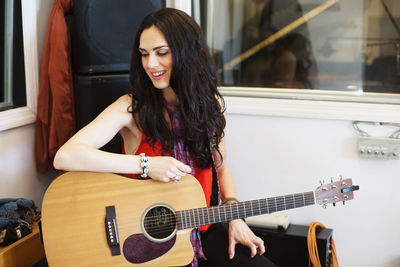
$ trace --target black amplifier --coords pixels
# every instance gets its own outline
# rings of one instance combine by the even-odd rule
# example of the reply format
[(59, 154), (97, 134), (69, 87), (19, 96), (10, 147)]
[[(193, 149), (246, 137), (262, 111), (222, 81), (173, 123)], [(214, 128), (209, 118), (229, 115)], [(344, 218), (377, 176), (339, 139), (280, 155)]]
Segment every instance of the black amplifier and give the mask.
[[(279, 267), (308, 267), (309, 257), (307, 244), (308, 226), (302, 225), (290, 224), (286, 230), (265, 228), (258, 226), (249, 226), (255, 234), (264, 240), (266, 251), (264, 255)], [(316, 233), (319, 258), (322, 266), (328, 267), (332, 266), (332, 260), (331, 248), (332, 234), (333, 230), (328, 228), (318, 228)]]

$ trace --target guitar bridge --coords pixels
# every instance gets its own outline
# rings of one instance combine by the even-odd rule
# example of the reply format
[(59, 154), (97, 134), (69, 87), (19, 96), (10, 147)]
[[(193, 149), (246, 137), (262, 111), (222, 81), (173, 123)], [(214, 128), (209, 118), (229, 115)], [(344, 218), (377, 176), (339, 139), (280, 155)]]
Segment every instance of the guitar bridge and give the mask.
[(118, 228), (116, 219), (115, 206), (107, 206), (106, 208), (105, 227), (107, 239), (108, 244), (110, 248), (112, 256), (120, 255), (121, 254), (120, 247)]

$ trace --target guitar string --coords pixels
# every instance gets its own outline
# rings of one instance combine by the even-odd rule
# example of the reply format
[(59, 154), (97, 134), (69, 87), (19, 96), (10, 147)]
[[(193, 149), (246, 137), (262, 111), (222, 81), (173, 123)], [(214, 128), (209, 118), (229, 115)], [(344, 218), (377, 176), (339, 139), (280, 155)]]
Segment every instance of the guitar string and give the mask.
[[(248, 206), (251, 202), (252, 203), (263, 200), (269, 200), (267, 199), (260, 199), (262, 200), (245, 201), (238, 204), (237, 203), (228, 205), (224, 208), (221, 206), (211, 207), (212, 212), (217, 211), (220, 219), (225, 217), (225, 220), (219, 220), (212, 213), (211, 217), (214, 218), (214, 223), (228, 220), (226, 216), (232, 214), (233, 218), (239, 217), (251, 217), (249, 216), (241, 216), (241, 213), (248, 215), (255, 210)], [(203, 216), (199, 215), (199, 211), (203, 209), (211, 209), (207, 207), (208, 208), (200, 208), (196, 209), (186, 210), (186, 212), (192, 212), (193, 214), (183, 214), (182, 211), (180, 213), (187, 218), (189, 222), (186, 224), (187, 228), (192, 228), (188, 226), (195, 226), (199, 225), (208, 224), (212, 222), (206, 223), (204, 222), (206, 221), (203, 210)], [(313, 199), (308, 199), (304, 198), (304, 205), (296, 205), (296, 200), (292, 200), (286, 201), (282, 199), (275, 199), (279, 202), (286, 202), (284, 203), (276, 203), (276, 209), (270, 212), (269, 212), (269, 208), (266, 206), (260, 209), (267, 209), (267, 213), (279, 212), (280, 211), (286, 209), (285, 207), (291, 206), (293, 203), (293, 208), (306, 206), (314, 203)], [(180, 224), (177, 222), (175, 223), (169, 223), (162, 226), (150, 226), (145, 229), (155, 234), (170, 232), (170, 230), (164, 227), (175, 227), (175, 225)], [(158, 222), (160, 217), (154, 216), (149, 216), (150, 220), (147, 220), (147, 222)], [(239, 208), (239, 205), (241, 209), (239, 212), (235, 211), (231, 213), (229, 210), (226, 212), (221, 210), (227, 208), (231, 208), (235, 209)], [(178, 217), (173, 214), (167, 216), (162, 219), (174, 219)], [(198, 220), (200, 218), (192, 218), (194, 217), (201, 217), (199, 223)], [(307, 195), (308, 198), (312, 197)], [(181, 215), (181, 221), (183, 218)], [(271, 200), (273, 198), (268, 198)], [(269, 204), (266, 202), (267, 206)], [(262, 210), (260, 210), (262, 214)]]
[[(242, 210), (246, 215), (253, 213), (252, 211), (256, 210), (250, 206), (255, 202), (259, 202), (264, 201), (262, 209), (267, 209), (267, 213), (271, 209), (271, 213), (279, 211), (286, 209), (288, 209), (284, 207), (289, 207), (290, 210), (292, 205), (295, 209), (297, 203), (299, 207), (303, 206), (299, 204), (300, 201), (293, 200), (294, 194), (291, 200), (278, 199), (275, 201), (271, 198), (269, 198), (270, 202), (268, 202), (268, 199), (252, 200), (233, 204), (224, 206), (208, 207), (199, 208), (187, 210), (184, 212), (192, 214), (185, 214), (183, 215), (189, 218), (192, 222), (191, 217), (195, 216), (200, 217), (198, 216), (204, 217), (205, 210), (211, 210), (210, 212), (214, 213), (216, 211), (219, 216), (225, 216), (225, 209), (230, 208), (236, 209), (240, 208), (240, 212), (228, 210), (226, 213), (231, 213), (236, 217), (239, 213), (239, 217)], [(146, 221), (151, 223), (159, 221), (159, 216), (149, 216)], [(310, 198), (312, 196), (307, 196), (309, 199), (304, 198), (301, 202), (311, 202), (309, 204), (314, 204), (314, 200)], [(163, 219), (169, 220), (172, 218), (176, 217), (175, 214), (171, 214), (163, 217)], [(203, 213), (203, 215), (198, 215), (199, 211)], [(179, 211), (179, 213), (183, 214), (183, 211)], [(270, 201), (276, 202), (276, 205)], [(197, 214), (192, 215), (194, 211)], [(211, 216), (215, 217), (213, 213)], [(275, 210), (272, 209), (276, 206)], [(248, 217), (247, 215), (243, 217)], [(272, 206), (271, 208), (268, 206)], [(209, 215), (209, 213), (206, 214)], [(193, 219), (196, 220), (196, 218)]]
[[(182, 229), (194, 227), (200, 225), (210, 224), (235, 218), (248, 217), (251, 217), (247, 215), (251, 213), (253, 214), (250, 216), (255, 216), (253, 211), (256, 210), (251, 206), (256, 202), (264, 201), (263, 208), (259, 202), (259, 205), (261, 214), (265, 213), (261, 210), (267, 208), (266, 213), (278, 212), (287, 209), (288, 206), (289, 209), (311, 205), (315, 203), (313, 192), (305, 192), (307, 193), (302, 193), (271, 198), (246, 201), (225, 206), (207, 207), (185, 210), (191, 214), (183, 214), (182, 210), (180, 213), (190, 221), (186, 223), (186, 227), (181, 223)], [(146, 228), (154, 234), (167, 233), (171, 231), (162, 226), (154, 226)], [(211, 216), (214, 220), (214, 222), (205, 222), (204, 210), (208, 210), (212, 210), (213, 214)], [(164, 226), (174, 227), (178, 224), (179, 228), (179, 221), (174, 223), (167, 224)], [(150, 220), (159, 221), (158, 216), (149, 216)], [(230, 210), (226, 211), (225, 208), (232, 208), (237, 210), (240, 205), (240, 211), (238, 212)], [(270, 212), (269, 207), (270, 203), (276, 209)], [(301, 197), (304, 204), (300, 205), (298, 199), (295, 198)], [(167, 217), (176, 218), (175, 214), (172, 214)], [(215, 210), (220, 218), (219, 221), (215, 215)], [(232, 218), (228, 218), (225, 216), (231, 214)], [(240, 216), (242, 212), (246, 216)], [(226, 219), (221, 220), (222, 216)], [(201, 211), (203, 215), (198, 214)], [(206, 216), (210, 216), (208, 212)], [(274, 204), (269, 202), (275, 202)], [(181, 216), (181, 222), (183, 217)]]
[[(146, 227), (146, 229), (149, 233), (150, 232), (155, 235), (157, 234), (168, 233), (172, 231), (169, 229), (175, 228), (176, 224), (169, 223), (163, 226), (160, 226)], [(183, 228), (179, 228), (181, 229), (188, 228), (192, 228), (199, 225), (204, 225), (200, 223), (196, 223), (197, 220), (190, 220), (190, 222)], [(217, 219), (218, 220), (214, 220), (214, 222), (204, 223), (205, 224), (210, 224), (215, 223), (221, 221)], [(222, 212), (221, 215), (222, 218), (224, 216)], [(241, 217), (243, 216), (239, 216), (237, 217)], [(300, 207), (302, 206), (297, 206)], [(226, 220), (221, 220), (224, 221)]]
[[(295, 194), (293, 195), (287, 195), (285, 196), (291, 199), (283, 199), (283, 197), (278, 197), (275, 199), (274, 198), (270, 198), (255, 200), (244, 201), (239, 203), (235, 203), (230, 205), (210, 207), (205, 207), (186, 210), (184, 211), (194, 213), (192, 211), (209, 210), (213, 210), (213, 211), (226, 208), (233, 207), (236, 209), (245, 207), (246, 215), (248, 210), (256, 210), (250, 206), (249, 208), (250, 203), (261, 202), (265, 202), (262, 207), (269, 209), (269, 206), (275, 206), (279, 209), (286, 206), (290, 208), (289, 206), (293, 205), (294, 207), (301, 202), (309, 201), (313, 203), (310, 204), (314, 204), (312, 194), (302, 196), (302, 194)], [(174, 213), (163, 217), (166, 218), (175, 217)], [(146, 218), (156, 218), (153, 220), (157, 221), (158, 216), (150, 216)], [(300, 196), (303, 199), (301, 200), (292, 199)], [(220, 214), (224, 214), (224, 211), (216, 211)], [(183, 211), (177, 211), (182, 213)], [(190, 213), (189, 216), (193, 216)], [(282, 199), (276, 199), (280, 198)], [(276, 201), (276, 206), (275, 204)]]

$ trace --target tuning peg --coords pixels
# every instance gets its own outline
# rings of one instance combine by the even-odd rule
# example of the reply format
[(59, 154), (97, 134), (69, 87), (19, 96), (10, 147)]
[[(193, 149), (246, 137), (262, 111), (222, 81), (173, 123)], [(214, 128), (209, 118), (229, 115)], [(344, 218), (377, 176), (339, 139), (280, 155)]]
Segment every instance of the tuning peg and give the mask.
[(343, 179), (342, 175), (339, 175), (339, 179), (342, 180), (343, 180)]
[(333, 204), (334, 208), (336, 206), (336, 202), (340, 199), (336, 196), (334, 196), (333, 200)]
[(322, 185), (326, 182), (322, 179), (320, 181), (321, 186)]
[(333, 183), (333, 177), (329, 178), (331, 179), (331, 183)]
[(323, 207), (325, 210), (329, 201), (328, 200), (328, 199), (324, 199), (323, 202)]
[(345, 201), (343, 201), (343, 205), (345, 205)]

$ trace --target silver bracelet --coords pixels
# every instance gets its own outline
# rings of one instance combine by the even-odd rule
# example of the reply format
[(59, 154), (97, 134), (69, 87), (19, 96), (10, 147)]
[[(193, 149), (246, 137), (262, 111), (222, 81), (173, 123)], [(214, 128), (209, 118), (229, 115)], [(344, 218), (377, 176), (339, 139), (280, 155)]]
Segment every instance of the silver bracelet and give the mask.
[(144, 154), (146, 153), (142, 153), (138, 156), (140, 156), (141, 164), (141, 166), (143, 170), (142, 174), (140, 175), (142, 179), (146, 178), (148, 175), (150, 165), (149, 161), (149, 157)]

